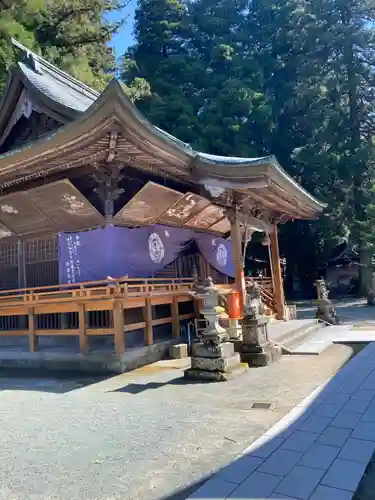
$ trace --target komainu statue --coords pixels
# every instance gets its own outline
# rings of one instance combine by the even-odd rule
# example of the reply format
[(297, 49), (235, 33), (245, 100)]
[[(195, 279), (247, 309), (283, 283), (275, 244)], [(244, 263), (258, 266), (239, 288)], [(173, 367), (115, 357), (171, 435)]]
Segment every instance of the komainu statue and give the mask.
[(260, 290), (256, 283), (252, 281), (246, 281), (246, 297), (245, 306), (244, 310), (245, 316), (252, 318), (256, 318), (263, 315), (265, 308), (261, 298)]
[(329, 324), (334, 325), (339, 324), (339, 319), (336, 311), (331, 301), (328, 297), (329, 292), (324, 279), (319, 279), (315, 281), (315, 286), (317, 289), (317, 307), (316, 318), (321, 320)]

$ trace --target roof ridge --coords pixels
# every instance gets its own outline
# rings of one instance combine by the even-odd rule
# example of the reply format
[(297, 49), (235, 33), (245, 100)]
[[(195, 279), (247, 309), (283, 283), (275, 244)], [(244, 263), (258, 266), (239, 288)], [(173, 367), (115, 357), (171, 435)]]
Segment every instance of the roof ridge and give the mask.
[(85, 92), (90, 95), (87, 97), (91, 97), (95, 100), (100, 94), (100, 93), (90, 87), (74, 77), (67, 73), (63, 71), (42, 57), (36, 54), (32, 51), (18, 42), (16, 39), (12, 38), (11, 41), (13, 46), (14, 46), (22, 52), (26, 60), (25, 63), (29, 65), (30, 57), (31, 57), (35, 65), (32, 69), (36, 72), (40, 72), (39, 71), (37, 66), (39, 65), (45, 68), (46, 72), (53, 73), (58, 78), (71, 87), (74, 88), (74, 86), (78, 87), (80, 90)]

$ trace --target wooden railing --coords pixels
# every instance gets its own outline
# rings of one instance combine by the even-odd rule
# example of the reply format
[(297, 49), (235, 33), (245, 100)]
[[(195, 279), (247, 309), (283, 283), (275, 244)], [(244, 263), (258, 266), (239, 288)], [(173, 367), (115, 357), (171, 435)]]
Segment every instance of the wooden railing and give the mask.
[[(260, 278), (246, 277), (246, 280), (253, 281), (258, 285), (263, 303), (273, 312), (277, 311), (276, 310), (276, 305), (273, 294), (273, 287), (271, 278)], [(217, 285), (218, 288), (224, 290), (230, 290), (235, 289), (235, 284), (225, 284), (223, 285)], [(226, 303), (225, 295), (223, 295), (222, 304), (224, 308)]]
[(258, 285), (260, 292), (262, 300), (266, 306), (274, 312), (276, 311), (276, 304), (274, 299), (273, 288), (272, 278), (247, 277), (246, 276), (246, 280), (254, 282)]
[(271, 294), (273, 293), (273, 287), (272, 278), (264, 277), (247, 277), (245, 278), (251, 280), (256, 283), (263, 289)]
[[(193, 281), (189, 279), (126, 279), (114, 281), (105, 281), (22, 289), (9, 290), (0, 292), (0, 336), (28, 336), (30, 352), (37, 351), (38, 336), (78, 336), (82, 355), (89, 353), (89, 336), (114, 335), (115, 352), (121, 355), (125, 350), (125, 340), (127, 332), (143, 330), (143, 339), (145, 346), (154, 344), (153, 327), (170, 324), (173, 337), (178, 337), (180, 333), (180, 322), (195, 318), (193, 298), (189, 292), (193, 287)], [(158, 313), (158, 306), (169, 306), (162, 311), (161, 318)]]
[(13, 302), (43, 302), (57, 299), (65, 301), (80, 298), (91, 298), (108, 297), (122, 295), (125, 297), (131, 297), (144, 296), (152, 294), (170, 293), (174, 291), (190, 291), (193, 287), (193, 281), (189, 278), (167, 279), (161, 278), (143, 279), (132, 278), (128, 279), (123, 279), (107, 281), (96, 281), (81, 283), (66, 284), (58, 285), (0, 291), (0, 309), (4, 304), (8, 305)]

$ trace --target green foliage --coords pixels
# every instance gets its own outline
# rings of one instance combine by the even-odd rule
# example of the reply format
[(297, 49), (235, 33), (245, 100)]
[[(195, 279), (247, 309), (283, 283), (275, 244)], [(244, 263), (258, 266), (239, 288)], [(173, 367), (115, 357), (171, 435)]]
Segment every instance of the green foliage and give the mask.
[(139, 0), (139, 5), (135, 17), (135, 33), (138, 43), (127, 52), (123, 58), (121, 68), (124, 84), (131, 85), (135, 78), (141, 78), (151, 84), (152, 94), (139, 103), (140, 110), (145, 113), (152, 123), (168, 129), (167, 124), (173, 124), (173, 133), (179, 136), (184, 136), (186, 141), (193, 141), (198, 134), (194, 126), (197, 110), (194, 95), (196, 91), (189, 82), (190, 74), (186, 72), (186, 60), (188, 53), (185, 41), (189, 31), (186, 8), (179, 0)]
[[(349, 238), (367, 252), (375, 247), (374, 219), (375, 215), (375, 103), (375, 0), (138, 0), (135, 21), (135, 43), (122, 58), (120, 68), (124, 90), (150, 121), (189, 143), (197, 150), (224, 155), (255, 156), (273, 153), (288, 172), (315, 196), (329, 204), (326, 214), (319, 221), (288, 224), (280, 230), (281, 248), (289, 263), (288, 267), (304, 281), (311, 283), (315, 272), (341, 238)], [(118, 0), (0, 0), (0, 86), (4, 84), (7, 70), (15, 60), (8, 39), (12, 36), (94, 88), (103, 89), (116, 70), (115, 58), (106, 44), (120, 24), (107, 21), (107, 13), (120, 7)]]
[(375, 61), (375, 1), (365, 0), (174, 0), (138, 0), (135, 29), (136, 43), (125, 54), (122, 70), (124, 83), (141, 76), (150, 83), (152, 95), (140, 103), (141, 109), (150, 120), (198, 149), (215, 154), (246, 156), (274, 153), (287, 171), (307, 189), (329, 205), (326, 215), (316, 222), (287, 224), (281, 231), (281, 246), (294, 272), (311, 281), (312, 275), (342, 238), (350, 238), (362, 248), (374, 246), (373, 229), (375, 199), (374, 136), (375, 77), (373, 69)]
[(106, 20), (108, 12), (121, 8), (118, 0), (19, 0), (15, 2), (8, 0), (8, 8), (3, 7), (0, 13), (0, 85), (5, 83), (8, 69), (15, 62), (15, 55), (9, 42), (9, 37), (14, 37), (22, 44), (45, 57), (53, 63), (94, 88), (101, 90), (106, 86), (116, 69), (115, 60), (112, 50), (108, 48), (107, 43), (119, 27), (120, 23), (112, 23)]
[[(16, 56), (9, 41), (12, 36), (28, 48), (42, 56), (89, 86), (98, 90), (103, 90), (117, 71), (117, 65), (112, 49), (108, 46), (108, 42), (116, 31), (121, 27), (122, 22), (108, 22), (108, 14), (119, 9), (124, 5), (118, 0), (22, 0), (10, 1), (6, 4), (3, 0), (0, 5), (0, 92), (5, 83), (9, 69), (14, 63)], [(148, 83), (141, 78), (137, 78), (126, 86), (126, 92), (133, 101), (150, 94)]]

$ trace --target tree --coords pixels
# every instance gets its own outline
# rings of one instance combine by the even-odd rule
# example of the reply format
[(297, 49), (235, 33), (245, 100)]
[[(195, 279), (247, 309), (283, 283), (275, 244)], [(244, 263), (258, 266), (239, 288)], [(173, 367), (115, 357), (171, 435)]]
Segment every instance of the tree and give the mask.
[(337, 0), (331, 3), (324, 1), (314, 3), (314, 8), (322, 26), (330, 35), (331, 39), (330, 51), (326, 53), (327, 80), (331, 82), (331, 87), (335, 88), (340, 111), (341, 119), (336, 128), (336, 134), (341, 137), (341, 148), (335, 152), (341, 157), (340, 176), (347, 189), (346, 209), (345, 213), (349, 224), (350, 238), (360, 246), (360, 292), (365, 295), (371, 283), (371, 263), (374, 246), (371, 239), (373, 219), (369, 217), (374, 200), (375, 166), (373, 135), (375, 131), (373, 125), (375, 80), (374, 75), (375, 53), (375, 2), (363, 0)]
[(188, 14), (185, 6), (178, 0), (139, 0), (135, 15), (135, 31), (136, 42), (125, 54), (122, 61), (122, 78), (125, 84), (129, 85), (136, 78), (140, 78), (150, 83), (152, 95), (140, 102), (138, 106), (151, 122), (187, 141), (193, 141), (197, 135), (196, 122), (196, 114), (198, 110), (194, 80), (191, 76), (191, 72), (193, 60), (189, 55), (186, 45), (188, 29)]
[(31, 29), (26, 25), (26, 20), (31, 19), (38, 15), (38, 10), (44, 8), (44, 0), (17, 0), (16, 2), (8, 0), (3, 0), (0, 4), (0, 92), (7, 79), (7, 74), (9, 67), (13, 64), (14, 58), (14, 54), (8, 38), (12, 36), (18, 39), (22, 43), (33, 49), (38, 49), (38, 45), (36, 41), (35, 36)]
[(115, 58), (111, 48), (107, 44), (120, 26), (119, 22), (114, 23), (107, 20), (107, 14), (122, 7), (119, 0), (54, 0), (47, 4), (44, 10), (40, 12), (31, 25), (43, 55), (60, 67), (96, 89), (102, 90), (113, 76), (116, 70)]
[[(107, 43), (120, 26), (121, 22), (111, 22), (107, 20), (107, 14), (122, 7), (119, 0), (20, 0), (10, 2), (5, 0), (1, 3), (0, 30), (0, 87), (6, 80), (8, 70), (15, 60), (15, 56), (9, 38), (13, 37), (30, 49), (40, 54), (59, 67), (95, 89), (102, 90), (109, 82), (117, 70), (115, 58), (112, 50)], [(147, 91), (147, 87), (142, 81), (137, 80), (134, 87), (130, 86), (128, 90), (130, 95), (135, 98)]]
[[(289, 173), (307, 189), (329, 205), (326, 215), (320, 221), (285, 225), (280, 234), (282, 247), (292, 269), (305, 281), (312, 282), (319, 267), (341, 238), (350, 238), (365, 250), (371, 246), (373, 218), (369, 220), (374, 202), (374, 114), (375, 80), (373, 69), (375, 34), (374, 22), (375, 2), (367, 0), (255, 0), (249, 1), (209, 0), (139, 0), (136, 18), (136, 43), (128, 52), (124, 61), (124, 81), (134, 75), (147, 78), (154, 98), (139, 103), (148, 118), (192, 145), (196, 149), (223, 155), (252, 156), (274, 153)], [(294, 245), (302, 233), (304, 244)]]
[(249, 39), (245, 24), (248, 1), (244, 0), (202, 0), (188, 4), (189, 22), (191, 33), (187, 46), (195, 61), (199, 62), (198, 70), (191, 75), (200, 98), (198, 114), (198, 122), (199, 136), (194, 143), (198, 149), (207, 152), (224, 155), (250, 156), (258, 153), (260, 146), (253, 133), (243, 134), (249, 122), (257, 120), (261, 124), (261, 114), (264, 109), (264, 97), (261, 91), (262, 76), (251, 51), (249, 54)]
[[(252, 23), (253, 39), (264, 75), (264, 92), (272, 109), (271, 149), (290, 173), (310, 191), (329, 204), (328, 216), (313, 224), (301, 223), (286, 226), (281, 235), (283, 246), (291, 261), (296, 260), (304, 275), (308, 275), (328, 254), (340, 237), (349, 237), (362, 248), (361, 254), (368, 262), (371, 256), (368, 251), (371, 228), (367, 206), (373, 202), (374, 168), (373, 124), (374, 96), (373, 56), (374, 52), (374, 2), (345, 0), (304, 2), (296, 0), (271, 2), (263, 1), (253, 2), (248, 16)], [(305, 246), (299, 245), (299, 253), (294, 242), (303, 230)]]

